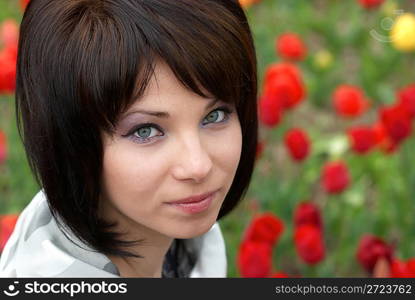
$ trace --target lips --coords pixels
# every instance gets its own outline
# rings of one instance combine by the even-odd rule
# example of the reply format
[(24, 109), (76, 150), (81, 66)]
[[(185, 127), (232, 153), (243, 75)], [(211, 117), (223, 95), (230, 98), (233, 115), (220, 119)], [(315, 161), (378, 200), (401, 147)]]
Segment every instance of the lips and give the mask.
[(196, 195), (186, 198), (175, 201), (169, 202), (169, 204), (180, 204), (191, 203), (195, 203), (200, 202), (214, 194), (217, 190), (214, 191), (199, 195)]

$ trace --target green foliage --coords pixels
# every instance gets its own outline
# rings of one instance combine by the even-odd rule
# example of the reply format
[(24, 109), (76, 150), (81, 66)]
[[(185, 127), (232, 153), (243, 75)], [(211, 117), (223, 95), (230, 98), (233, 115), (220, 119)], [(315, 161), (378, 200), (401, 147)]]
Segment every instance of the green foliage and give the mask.
[(30, 201), (39, 189), (30, 171), (23, 146), (18, 133), (15, 119), (14, 100), (12, 96), (0, 96), (0, 129), (6, 133), (7, 139), (8, 156), (5, 164), (0, 166), (0, 214), (16, 213), (20, 212), (25, 205)]

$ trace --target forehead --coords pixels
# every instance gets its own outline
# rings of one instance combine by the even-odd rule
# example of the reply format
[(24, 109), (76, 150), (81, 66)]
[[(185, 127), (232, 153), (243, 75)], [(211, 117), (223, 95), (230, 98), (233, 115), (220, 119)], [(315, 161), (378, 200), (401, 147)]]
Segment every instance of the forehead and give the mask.
[(165, 93), (169, 93), (173, 94), (182, 93), (184, 88), (180, 82), (176, 77), (173, 72), (170, 68), (166, 63), (162, 61), (158, 61), (155, 65), (153, 75), (150, 80), (148, 85), (143, 95), (143, 103), (149, 96), (153, 96)]
[[(154, 67), (154, 71), (142, 96), (133, 103), (132, 107), (139, 105), (150, 104), (167, 104), (176, 105), (181, 99), (183, 103), (186, 100), (194, 100), (198, 99), (201, 103), (200, 99), (204, 100), (202, 104), (209, 100), (216, 98), (210, 94), (207, 90), (200, 86), (201, 91), (209, 97), (206, 98), (202, 97), (184, 86), (177, 78), (169, 66), (163, 61), (157, 61)], [(172, 101), (165, 101), (170, 99)]]

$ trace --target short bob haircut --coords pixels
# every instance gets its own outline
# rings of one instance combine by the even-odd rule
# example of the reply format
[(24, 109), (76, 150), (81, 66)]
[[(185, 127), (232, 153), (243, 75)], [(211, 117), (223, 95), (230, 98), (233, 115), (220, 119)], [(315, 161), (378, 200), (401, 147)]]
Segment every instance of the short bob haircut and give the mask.
[(255, 162), (258, 129), (257, 108), (257, 66), (254, 44), (246, 17), (238, 0), (32, 0), (25, 11), (21, 25), (18, 54), (16, 89), (16, 115), (19, 132), (24, 144), (30, 166), (37, 182), (44, 190), (51, 210), (61, 230), (66, 224), (79, 239), (99, 252), (113, 255), (142, 257), (123, 249), (134, 241), (119, 240), (120, 233), (108, 230), (115, 224), (108, 224), (97, 216), (102, 180), (103, 156), (102, 131), (113, 135), (119, 116), (129, 108), (142, 95), (153, 74), (156, 59), (164, 60), (184, 86), (202, 97), (207, 97), (205, 91), (226, 102), (235, 104), (241, 125), (243, 141), (241, 159), (232, 185), (219, 214), (218, 219), (228, 214), (245, 194), (250, 182)]

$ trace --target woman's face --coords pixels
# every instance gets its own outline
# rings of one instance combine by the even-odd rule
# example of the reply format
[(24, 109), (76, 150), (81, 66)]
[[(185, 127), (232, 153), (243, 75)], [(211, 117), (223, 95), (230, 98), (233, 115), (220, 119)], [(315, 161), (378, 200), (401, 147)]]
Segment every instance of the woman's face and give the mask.
[[(125, 228), (139, 232), (140, 229), (149, 233), (158, 233), (173, 238), (191, 238), (206, 233), (215, 222), (224, 199), (232, 184), (240, 159), (242, 144), (242, 137), (240, 124), (235, 106), (211, 99), (203, 98), (185, 88), (176, 78), (168, 66), (163, 63), (158, 63), (153, 77), (143, 97), (132, 106), (120, 119), (114, 138), (104, 134), (104, 146), (102, 206), (105, 218), (117, 221)], [(216, 191), (210, 204), (204, 211), (190, 213), (168, 203), (204, 193)], [(164, 113), (148, 114), (143, 111)]]

